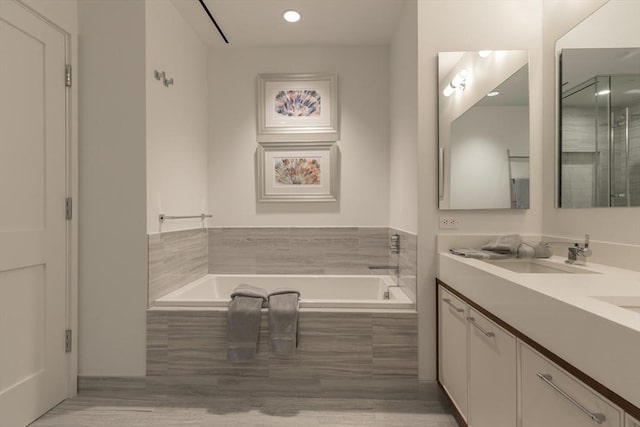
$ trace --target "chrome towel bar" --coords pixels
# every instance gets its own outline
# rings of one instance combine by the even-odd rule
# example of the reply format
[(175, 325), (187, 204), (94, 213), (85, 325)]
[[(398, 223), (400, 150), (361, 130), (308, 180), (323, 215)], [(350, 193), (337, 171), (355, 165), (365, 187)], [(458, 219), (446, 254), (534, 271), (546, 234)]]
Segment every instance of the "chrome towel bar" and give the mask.
[(159, 219), (160, 223), (162, 223), (166, 220), (183, 219), (193, 219), (200, 218), (203, 222), (205, 218), (212, 218), (212, 214), (207, 214), (201, 213), (200, 215), (184, 216), (171, 216), (164, 214), (159, 214)]

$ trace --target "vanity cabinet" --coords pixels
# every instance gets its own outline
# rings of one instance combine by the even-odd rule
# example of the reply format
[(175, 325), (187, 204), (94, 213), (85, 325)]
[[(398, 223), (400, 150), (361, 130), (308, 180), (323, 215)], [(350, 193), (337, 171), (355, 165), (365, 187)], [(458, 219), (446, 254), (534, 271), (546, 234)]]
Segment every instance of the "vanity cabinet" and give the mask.
[(632, 418), (631, 416), (627, 415), (626, 420), (625, 427), (640, 427), (640, 421), (637, 420)]
[(623, 427), (623, 412), (617, 407), (554, 364), (524, 344), (520, 344), (521, 354), (521, 387), (520, 391), (522, 427), (583, 427), (588, 426)]
[(468, 419), (473, 427), (514, 427), (517, 422), (517, 410), (516, 393), (517, 385), (516, 338), (471, 307), (468, 315), (469, 333), (469, 373), (468, 396)]
[(467, 357), (468, 349), (468, 326), (466, 318), (468, 313), (468, 306), (458, 298), (439, 286), (438, 308), (439, 312), (439, 361), (439, 376), (440, 382), (465, 420), (467, 419), (468, 409), (467, 403), (468, 393)]

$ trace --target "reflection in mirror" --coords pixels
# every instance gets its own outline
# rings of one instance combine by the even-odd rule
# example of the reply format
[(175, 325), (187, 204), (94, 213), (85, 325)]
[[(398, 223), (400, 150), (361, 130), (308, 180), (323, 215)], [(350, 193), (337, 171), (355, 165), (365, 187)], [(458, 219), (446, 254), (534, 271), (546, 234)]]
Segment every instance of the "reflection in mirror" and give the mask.
[(571, 208), (621, 206), (640, 206), (640, 49), (626, 48), (602, 48), (598, 49), (564, 49), (561, 53), (562, 92), (560, 102), (560, 142), (561, 166), (560, 206)]
[(557, 127), (556, 154), (556, 207), (568, 208), (640, 206), (640, 27), (637, 20), (640, 15), (640, 0), (610, 0), (556, 42), (557, 63), (558, 69), (556, 84), (557, 95), (556, 122)]
[(528, 51), (516, 51), (443, 52), (438, 54), (439, 78), (439, 209), (529, 209), (529, 118)]

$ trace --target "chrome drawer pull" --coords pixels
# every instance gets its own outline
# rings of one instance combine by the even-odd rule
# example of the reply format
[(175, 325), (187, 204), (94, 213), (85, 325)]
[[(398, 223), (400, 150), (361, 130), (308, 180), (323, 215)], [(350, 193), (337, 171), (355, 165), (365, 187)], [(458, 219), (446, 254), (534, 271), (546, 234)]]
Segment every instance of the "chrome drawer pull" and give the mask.
[(593, 413), (586, 408), (555, 384), (552, 381), (552, 376), (549, 374), (543, 374), (538, 371), (537, 376), (548, 385), (560, 394), (584, 413), (592, 420), (598, 424), (602, 424), (606, 419), (606, 415), (599, 413)]
[(455, 311), (460, 313), (464, 312), (464, 309), (456, 307), (451, 301), (449, 298), (443, 298), (443, 301), (452, 307)]
[(493, 337), (496, 335), (492, 332), (490, 332), (486, 330), (477, 324), (474, 317), (467, 317), (467, 320), (472, 323), (473, 326), (482, 332), (485, 336), (489, 337)]

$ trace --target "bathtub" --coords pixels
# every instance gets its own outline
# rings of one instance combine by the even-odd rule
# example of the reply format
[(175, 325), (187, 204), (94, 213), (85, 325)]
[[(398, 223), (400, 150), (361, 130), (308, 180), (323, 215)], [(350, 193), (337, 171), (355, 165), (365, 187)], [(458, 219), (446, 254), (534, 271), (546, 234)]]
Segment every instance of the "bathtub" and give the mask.
[(233, 290), (241, 283), (245, 283), (260, 287), (268, 291), (282, 287), (292, 288), (300, 291), (300, 308), (371, 309), (414, 309), (414, 304), (390, 276), (301, 275), (231, 275), (209, 274), (174, 291), (156, 300), (153, 305), (157, 307), (227, 307)]

